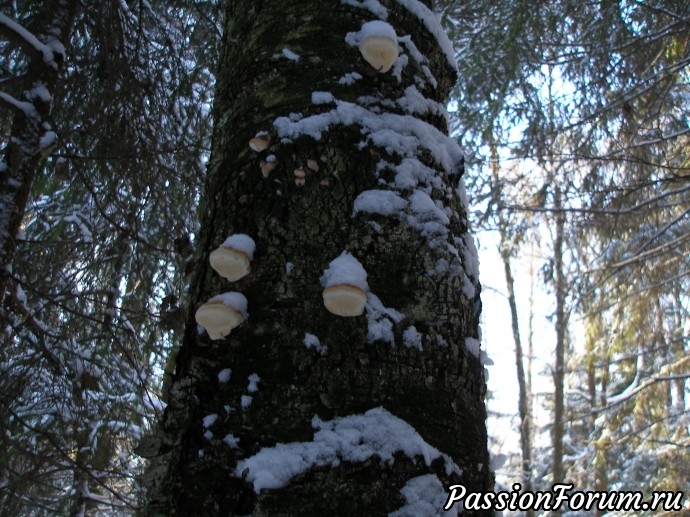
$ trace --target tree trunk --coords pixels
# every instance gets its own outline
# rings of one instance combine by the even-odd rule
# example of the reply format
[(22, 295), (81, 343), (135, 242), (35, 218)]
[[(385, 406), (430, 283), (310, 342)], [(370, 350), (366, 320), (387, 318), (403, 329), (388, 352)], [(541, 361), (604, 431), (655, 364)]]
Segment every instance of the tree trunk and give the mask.
[[(520, 420), (520, 441), (522, 457), (522, 488), (526, 491), (532, 491), (532, 439), (531, 395), (524, 364), (524, 354), (520, 332), (517, 306), (511, 262), (511, 245), (509, 235), (509, 223), (502, 211), (498, 211), (498, 228), (500, 236), (499, 250), (504, 267), (507, 295), (511, 316), (511, 324), (515, 348), (515, 360), (518, 385), (518, 408)], [(498, 144), (492, 136), (491, 141), (492, 177), (497, 204), (502, 207), (501, 185), (499, 181), (499, 163)], [(535, 514), (534, 510), (526, 510), (525, 517), (533, 517)]]
[(0, 267), (2, 271), (0, 278), (0, 301), (5, 300), (7, 284), (7, 268), (11, 265), (16, 246), (16, 237), (19, 231), (35, 174), (41, 159), (49, 154), (57, 139), (48, 122), (51, 108), (53, 94), (65, 56), (65, 48), (68, 42), (77, 3), (72, 0), (56, 0), (50, 9), (46, 8), (43, 34), (36, 37), (0, 12), (0, 35), (23, 49), (28, 57), (28, 66), (23, 82), (21, 96), (14, 97), (6, 91), (0, 91), (0, 106), (15, 111), (11, 132), (7, 146), (4, 150), (4, 158), (0, 160)]
[(553, 483), (560, 483), (564, 481), (563, 455), (564, 455), (563, 447), (565, 416), (565, 376), (566, 328), (565, 301), (565, 285), (563, 255), (564, 223), (564, 216), (562, 210), (562, 195), (559, 187), (557, 184), (554, 191), (555, 232), (554, 251), (554, 265), (556, 300), (556, 320), (555, 324), (556, 334), (556, 341), (554, 379), (554, 419), (552, 432), (553, 454)]
[[(461, 483), (470, 491), (490, 490), (484, 407), (485, 382), (478, 342), (479, 288), (476, 272), (476, 251), (469, 236), (459, 183), (463, 161), (453, 141), (447, 138), (443, 104), (456, 77), (447, 52), (442, 53), (436, 18), (417, 0), (388, 1), (370, 10), (353, 2), (256, 2), (230, 2), (216, 97), (214, 145), (203, 204), (201, 230), (196, 242), (198, 264), (191, 282), (189, 314), (164, 417), (155, 433), (140, 445), (141, 454), (153, 458), (146, 478), (149, 488), (148, 515), (385, 515), (413, 502), (399, 491), (426, 483), (424, 493), (441, 514), (447, 485)], [(341, 318), (324, 309), (321, 278), (331, 261), (346, 251), (358, 260), (367, 272), (368, 300), (365, 315)], [(378, 73), (345, 38), (379, 16), (385, 16), (397, 33), (401, 56), (389, 73)], [(247, 297), (249, 318), (224, 339), (212, 340), (194, 321), (195, 310), (211, 296), (235, 290)], [(249, 234), (256, 244), (250, 274), (233, 284), (222, 278), (209, 266), (209, 253), (232, 234)], [(256, 153), (247, 144), (261, 130), (271, 135), (270, 148)], [(423, 458), (409, 447), (411, 435), (433, 447)], [(265, 177), (259, 166), (274, 159), (278, 166)]]

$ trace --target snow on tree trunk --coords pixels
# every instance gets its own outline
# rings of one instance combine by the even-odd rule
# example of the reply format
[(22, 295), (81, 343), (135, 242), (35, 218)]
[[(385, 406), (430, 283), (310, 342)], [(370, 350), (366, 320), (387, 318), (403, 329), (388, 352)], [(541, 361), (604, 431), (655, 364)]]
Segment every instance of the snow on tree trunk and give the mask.
[[(492, 487), (486, 443), (484, 354), (478, 349), (479, 290), (476, 251), (468, 233), (461, 153), (448, 133), (444, 102), (456, 77), (452, 49), (432, 12), (418, 0), (325, 2), (301, 0), (281, 3), (230, 2), (216, 97), (214, 146), (201, 213), (201, 231), (196, 241), (197, 265), (191, 284), (187, 326), (167, 400), (168, 408), (156, 431), (141, 443), (139, 452), (152, 460), (146, 479), (149, 490), (148, 515), (357, 515), (416, 514), (427, 503), (441, 514), (447, 485), (462, 483), (472, 492)], [(248, 318), (225, 338), (214, 340), (193, 320), (196, 309), (215, 295), (236, 290), (248, 298)], [(232, 234), (249, 235), (256, 244), (250, 274), (233, 283), (222, 278), (209, 266), (209, 255)], [(362, 316), (341, 317), (324, 308), (322, 277), (337, 278), (368, 300)], [(375, 69), (359, 52), (362, 40), (372, 36), (390, 39), (394, 33), (399, 55), (388, 72)], [(340, 256), (351, 256), (345, 271), (335, 271)], [(381, 31), (362, 25), (379, 19)]]

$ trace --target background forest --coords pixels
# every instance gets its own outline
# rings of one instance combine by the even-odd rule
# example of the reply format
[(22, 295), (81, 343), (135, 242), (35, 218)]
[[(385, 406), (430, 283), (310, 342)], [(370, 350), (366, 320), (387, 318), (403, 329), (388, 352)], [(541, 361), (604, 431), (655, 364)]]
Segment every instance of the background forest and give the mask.
[[(519, 436), (519, 451), (492, 449), (509, 457), (498, 473), (501, 481), (543, 489), (562, 479), (587, 490), (686, 490), (690, 477), (689, 354), (690, 216), (690, 3), (673, 0), (563, 0), (556, 2), (525, 0), (438, 0), (435, 6), (455, 44), (460, 76), (450, 107), (453, 134), (467, 154), (465, 181), (473, 211), (471, 224), (483, 242), (497, 243), (500, 271), (481, 270), (485, 282), (506, 292), (509, 305), (504, 315), (491, 308), (484, 325), (510, 327), (514, 342), (502, 344), (515, 350), (515, 376), (520, 398), (510, 417)], [(223, 6), (216, 2), (164, 0), (150, 4), (139, 0), (78, 7), (54, 91), (40, 91), (27, 84), (40, 60), (31, 36), (47, 42), (56, 23), (50, 2), (0, 2), (0, 157), (18, 137), (16, 120), (33, 105), (48, 138), (38, 143), (41, 155), (17, 240), (3, 237), (4, 276), (2, 282), (0, 366), (0, 515), (70, 514), (84, 507), (117, 515), (132, 514), (142, 501), (141, 480), (144, 463), (135, 447), (156, 419), (185, 318), (186, 281), (193, 266), (196, 213), (210, 148), (212, 95), (223, 24)], [(549, 295), (551, 335), (536, 335), (532, 295), (515, 291), (525, 283)], [(534, 390), (539, 376), (546, 376), (548, 390)], [(536, 357), (549, 365), (545, 372), (532, 367)]]

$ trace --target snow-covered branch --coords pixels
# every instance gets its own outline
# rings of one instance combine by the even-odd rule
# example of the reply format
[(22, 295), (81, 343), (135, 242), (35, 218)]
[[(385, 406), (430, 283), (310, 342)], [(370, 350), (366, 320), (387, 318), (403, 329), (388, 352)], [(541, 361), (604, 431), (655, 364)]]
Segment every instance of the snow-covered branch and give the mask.
[(33, 104), (25, 101), (21, 101), (10, 95), (4, 92), (0, 92), (0, 105), (12, 110), (18, 113), (22, 113), (28, 117), (39, 117)]
[(659, 382), (665, 382), (677, 378), (683, 378), (684, 376), (678, 377), (669, 375), (670, 370), (679, 368), (690, 363), (690, 355), (665, 366), (659, 374), (650, 377), (641, 383), (637, 382), (637, 375), (633, 384), (624, 390), (624, 392), (614, 397), (610, 397), (606, 406), (596, 410), (596, 412), (610, 409), (630, 399), (645, 389)]
[(58, 68), (54, 58), (53, 49), (39, 40), (36, 36), (18, 23), (0, 12), (0, 34), (19, 46), (29, 55), (32, 60), (40, 59), (46, 64), (54, 68)]

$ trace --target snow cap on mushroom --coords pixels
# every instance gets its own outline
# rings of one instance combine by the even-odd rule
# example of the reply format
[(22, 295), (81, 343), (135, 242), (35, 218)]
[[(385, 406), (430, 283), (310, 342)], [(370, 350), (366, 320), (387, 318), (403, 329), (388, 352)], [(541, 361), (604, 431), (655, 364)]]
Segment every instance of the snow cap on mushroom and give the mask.
[(250, 263), (253, 257), (253, 253), (255, 249), (255, 243), (253, 239), (247, 235), (243, 234), (234, 234), (226, 239), (221, 246), (212, 252), (209, 257), (210, 264), (215, 271), (224, 278), (233, 281), (239, 280), (250, 273), (251, 269)]
[(348, 252), (344, 252), (338, 257), (331, 261), (328, 268), (321, 277), (321, 283), (324, 288), (323, 294), (324, 304), (327, 310), (336, 315), (346, 317), (358, 316), (362, 314), (367, 301), (368, 284), (366, 280), (367, 274), (360, 262)]
[(247, 300), (245, 296), (237, 292), (227, 292), (211, 298), (196, 311), (195, 318), (198, 324), (204, 327), (212, 340), (216, 340), (221, 339), (230, 334), (230, 332), (248, 318), (247, 307)]
[(399, 52), (396, 33), (393, 27), (389, 24), (380, 20), (377, 20), (364, 23), (356, 37), (359, 50), (362, 55), (367, 62), (380, 73), (385, 73), (389, 71), (397, 58)]

